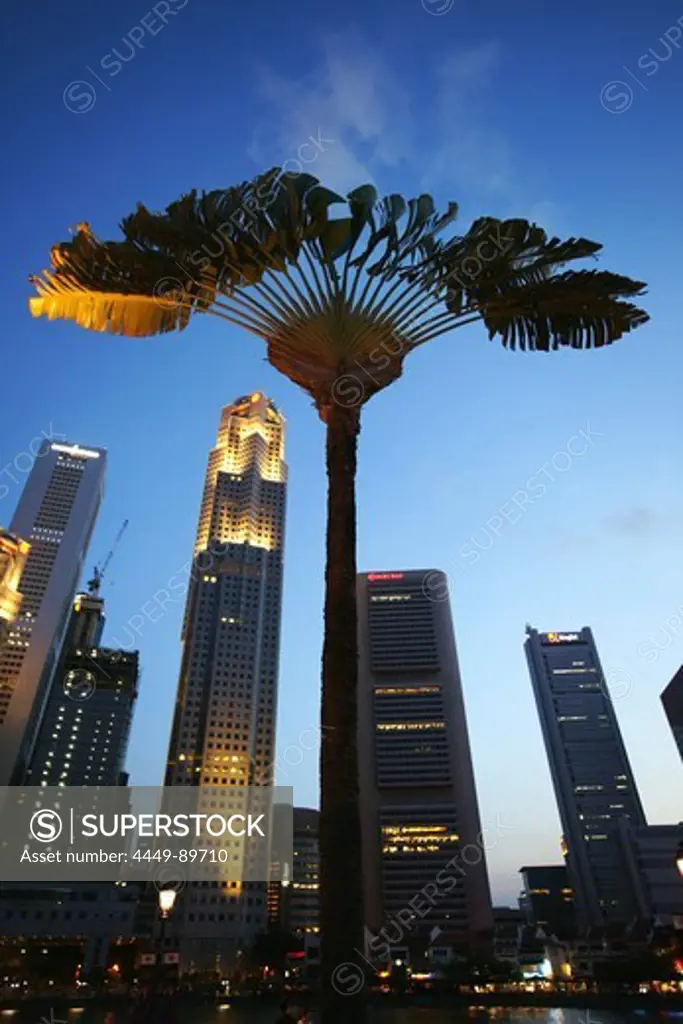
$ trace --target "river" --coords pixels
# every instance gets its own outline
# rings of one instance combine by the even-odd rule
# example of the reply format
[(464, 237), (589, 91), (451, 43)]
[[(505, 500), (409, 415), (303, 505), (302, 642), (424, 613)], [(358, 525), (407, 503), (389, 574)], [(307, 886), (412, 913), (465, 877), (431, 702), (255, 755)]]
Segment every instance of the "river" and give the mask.
[[(368, 1015), (368, 1024), (469, 1024), (487, 1024), (504, 1024), (522, 1022), (529, 1024), (643, 1024), (656, 1021), (673, 1024), (681, 1021), (683, 1015), (641, 1011), (625, 1014), (605, 1010), (593, 1011), (588, 1010), (531, 1008), (527, 1010), (494, 1008), (476, 1011), (461, 1008), (433, 1009), (413, 1007), (409, 1008), (371, 1008)], [(19, 1012), (2, 1011), (3, 1022), (14, 1024), (92, 1024), (128, 1024), (130, 1017), (125, 1011), (81, 1010), (41, 1009), (43, 1016), (38, 1018), (34, 1007), (30, 1013), (27, 1008)], [(277, 1007), (239, 1007), (226, 1004), (221, 1008), (194, 1007), (178, 1015), (177, 1024), (275, 1024), (279, 1015)], [(316, 1024), (317, 1014), (311, 1013), (310, 1024)]]

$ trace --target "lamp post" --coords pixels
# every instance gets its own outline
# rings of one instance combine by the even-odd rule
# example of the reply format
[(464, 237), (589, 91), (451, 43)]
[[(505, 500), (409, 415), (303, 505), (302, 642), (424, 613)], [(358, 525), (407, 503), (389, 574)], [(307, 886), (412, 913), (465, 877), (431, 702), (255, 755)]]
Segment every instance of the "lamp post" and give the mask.
[(156, 997), (163, 966), (164, 944), (167, 922), (174, 907), (178, 891), (174, 888), (165, 888), (158, 891), (158, 904), (160, 923), (156, 948), (156, 954), (150, 994), (148, 1020), (154, 1022), (156, 1011)]

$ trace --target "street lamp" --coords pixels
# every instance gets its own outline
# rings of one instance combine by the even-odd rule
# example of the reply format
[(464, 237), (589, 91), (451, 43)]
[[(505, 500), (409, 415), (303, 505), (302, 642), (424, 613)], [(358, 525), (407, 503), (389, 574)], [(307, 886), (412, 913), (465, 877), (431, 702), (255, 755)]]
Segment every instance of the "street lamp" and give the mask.
[(166, 929), (166, 925), (175, 904), (177, 896), (177, 890), (171, 887), (158, 890), (158, 903), (160, 922), (152, 982), (150, 994), (149, 1019), (154, 1021), (156, 1012), (156, 998), (162, 967)]
[(676, 864), (679, 872), (683, 877), (683, 841), (681, 841), (678, 848), (676, 856)]
[(165, 922), (172, 912), (177, 896), (177, 890), (174, 888), (159, 889), (158, 898), (161, 920)]
[(166, 924), (175, 904), (177, 896), (177, 889), (169, 887), (168, 888), (160, 889), (158, 893), (158, 900), (159, 912), (161, 924), (160, 923), (157, 951), (157, 960), (160, 960), (163, 955), (163, 951), (166, 928)]

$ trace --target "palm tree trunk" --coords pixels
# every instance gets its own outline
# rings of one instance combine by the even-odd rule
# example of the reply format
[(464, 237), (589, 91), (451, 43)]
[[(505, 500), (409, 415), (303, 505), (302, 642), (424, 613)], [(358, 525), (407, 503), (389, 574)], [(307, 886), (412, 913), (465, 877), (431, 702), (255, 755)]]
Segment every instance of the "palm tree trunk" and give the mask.
[(357, 439), (360, 427), (359, 408), (345, 408), (333, 402), (326, 414), (328, 494), (325, 615), (322, 675), (321, 741), (320, 892), (320, 916), (323, 992), (323, 1024), (344, 1024), (363, 1021), (363, 926), (363, 903), (357, 743), (357, 708), (358, 652), (356, 590), (356, 528), (355, 487)]

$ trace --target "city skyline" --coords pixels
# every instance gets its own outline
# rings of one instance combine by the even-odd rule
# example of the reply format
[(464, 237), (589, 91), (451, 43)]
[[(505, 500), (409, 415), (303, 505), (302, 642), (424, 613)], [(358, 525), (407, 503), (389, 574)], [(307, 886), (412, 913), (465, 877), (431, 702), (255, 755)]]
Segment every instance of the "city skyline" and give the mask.
[[(284, 784), (291, 784), (291, 774), (301, 763), (301, 758), (310, 758), (309, 762), (315, 760), (313, 746), (309, 741), (318, 726), (313, 721), (308, 727), (299, 733), (308, 733), (306, 742), (302, 738), (299, 746), (288, 744), (283, 751), (280, 744), (281, 751), (275, 758), (273, 762), (275, 769), (285, 772), (285, 777), (278, 780)], [(490, 876), (492, 888), (494, 895), (493, 904), (504, 902), (512, 903), (516, 902), (517, 892), (517, 887), (514, 880), (518, 868), (514, 867), (511, 874), (505, 873), (503, 884), (507, 883), (507, 892), (493, 872)], [(307, 802), (314, 805), (317, 801), (317, 776), (306, 778), (307, 788), (297, 787), (296, 798), (300, 804)], [(626, 677), (610, 678), (608, 673), (608, 684), (613, 687), (613, 693), (618, 705), (630, 693), (624, 691), (624, 687), (629, 685)], [(544, 859), (548, 861), (557, 860), (560, 854), (560, 847), (559, 842), (560, 830), (557, 834), (557, 852), (553, 852), (552, 845), (546, 844), (540, 848), (546, 850), (546, 858), (536, 857), (537, 860)], [(498, 814), (495, 819), (484, 820), (484, 827), (487, 832), (500, 827), (503, 816)], [(156, 784), (151, 773), (147, 778), (134, 778), (130, 780), (134, 784)], [(647, 647), (650, 654), (657, 644), (655, 638), (651, 637), (647, 643)], [(140, 635), (135, 628), (127, 631), (130, 638), (135, 638)], [(666, 820), (660, 820), (654, 823), (667, 824), (676, 820), (675, 815)], [(524, 849), (531, 853), (535, 849), (533, 839)], [(178, 580), (189, 579), (189, 570), (186, 574), (178, 573)], [(307, 799), (298, 799), (298, 793), (304, 795), (309, 792), (311, 796)], [(504, 896), (496, 898), (496, 886), (499, 892), (503, 892)], [(95, 557), (92, 550), (88, 557), (95, 561)], [(664, 631), (661, 637), (663, 641), (667, 635)], [(662, 650), (666, 649), (665, 642), (661, 643)], [(135, 773), (134, 765), (127, 764)], [(121, 641), (121, 646), (125, 649), (126, 643)], [(151, 623), (157, 621), (153, 619), (145, 620)], [(514, 829), (510, 827), (510, 831), (514, 836)], [(431, 586), (427, 580), (426, 587)], [(84, 577), (88, 574), (84, 571)]]
[[(367, 407), (360, 448), (359, 570), (440, 564), (449, 574), (483, 827), (495, 830), (497, 821), (513, 826), (488, 854), (495, 901), (515, 899), (521, 863), (557, 862), (561, 832), (521, 646), (526, 619), (546, 629), (592, 624), (649, 821), (667, 823), (681, 815), (683, 772), (658, 696), (683, 662), (681, 514), (679, 431), (677, 274), (680, 144), (675, 125), (683, 62), (676, 54), (634, 90), (631, 108), (615, 115), (600, 103), (602, 87), (631, 70), (668, 27), (667, 12), (627, 4), (616, 32), (613, 13), (587, 4), (553, 13), (553, 32), (540, 2), (521, 12), (499, 3), (485, 11), (456, 5), (444, 17), (432, 17), (418, 1), (374, 10), (353, 0), (341, 17), (303, 0), (306, 44), (284, 55), (285, 10), (270, 10), (267, 31), (257, 30), (248, 11), (216, 12), (216, 30), (208, 39), (200, 9), (190, 3), (103, 88), (89, 113), (78, 115), (64, 107), (63, 91), (139, 21), (141, 11), (127, 0), (110, 13), (79, 3), (65, 11), (17, 11), (11, 60), (22, 102), (5, 111), (24, 148), (10, 175), (7, 225), (18, 240), (17, 274), (8, 281), (6, 337), (40, 369), (28, 388), (7, 388), (1, 457), (0, 522), (8, 527), (36, 438), (42, 431), (109, 448), (109, 489), (89, 558), (101, 559), (125, 516), (132, 523), (105, 584), (110, 636), (141, 650), (143, 682), (128, 762), (134, 782), (157, 784), (162, 772), (178, 674), (184, 586), (205, 466), (200, 456), (214, 441), (216, 410), (235, 395), (262, 389), (287, 414), (290, 480), (277, 760), (283, 782), (295, 784), (297, 804), (316, 803), (324, 490), (322, 432), (306, 398), (264, 364), (262, 346), (227, 326), (199, 321), (181, 339), (102, 340), (70, 326), (29, 320), (25, 274), (44, 266), (46, 247), (84, 216), (106, 231), (138, 199), (157, 209), (191, 186), (210, 188), (245, 179), (271, 163), (317, 157), (305, 167), (334, 189), (374, 180), (382, 192), (433, 190), (441, 207), (450, 197), (462, 203), (461, 224), (481, 214), (530, 216), (561, 234), (594, 237), (605, 243), (605, 265), (647, 279), (652, 323), (610, 350), (537, 356), (503, 352), (475, 325), (416, 354), (403, 379)], [(225, 33), (236, 31), (244, 41), (235, 61), (245, 91), (227, 141), (222, 131)], [(194, 121), (202, 143), (180, 148), (157, 111), (163, 107)], [(179, 66), (201, 79), (209, 99), (198, 115), (176, 73)], [(53, 188), (56, 147), (80, 153), (59, 189)], [(112, 145), (112, 123), (132, 125), (130, 148)], [(166, 588), (173, 597), (160, 609), (153, 596)], [(520, 65), (517, 53), (526, 46), (537, 59)]]

